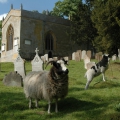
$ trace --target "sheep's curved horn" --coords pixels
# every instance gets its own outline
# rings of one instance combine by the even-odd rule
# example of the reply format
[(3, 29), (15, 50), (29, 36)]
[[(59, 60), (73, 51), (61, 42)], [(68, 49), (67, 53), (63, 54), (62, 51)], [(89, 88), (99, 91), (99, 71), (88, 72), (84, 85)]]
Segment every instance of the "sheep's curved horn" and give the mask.
[(50, 64), (51, 63), (52, 64), (54, 60), (51, 60), (47, 62), (45, 68), (46, 69), (49, 63)]

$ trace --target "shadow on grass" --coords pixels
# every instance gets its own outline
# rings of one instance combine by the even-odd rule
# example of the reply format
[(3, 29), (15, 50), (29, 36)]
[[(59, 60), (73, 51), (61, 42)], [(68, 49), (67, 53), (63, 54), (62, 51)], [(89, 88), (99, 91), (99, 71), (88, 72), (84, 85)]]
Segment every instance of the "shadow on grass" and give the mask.
[(110, 81), (107, 81), (103, 82), (105, 81), (101, 81), (96, 83), (95, 83), (92, 88), (96, 88), (94, 89), (101, 88), (107, 88), (120, 87), (120, 84)]

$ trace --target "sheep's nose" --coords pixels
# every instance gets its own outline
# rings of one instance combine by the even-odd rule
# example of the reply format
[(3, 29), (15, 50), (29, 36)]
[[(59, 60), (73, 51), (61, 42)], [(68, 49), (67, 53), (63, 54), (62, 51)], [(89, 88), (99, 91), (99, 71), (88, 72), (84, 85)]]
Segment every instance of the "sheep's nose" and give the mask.
[(65, 72), (67, 75), (69, 72), (69, 70), (67, 68)]

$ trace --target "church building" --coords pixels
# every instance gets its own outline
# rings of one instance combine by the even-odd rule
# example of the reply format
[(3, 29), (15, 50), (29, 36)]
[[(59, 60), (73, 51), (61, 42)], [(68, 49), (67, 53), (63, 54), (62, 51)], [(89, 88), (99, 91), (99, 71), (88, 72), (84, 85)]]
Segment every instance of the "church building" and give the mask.
[(1, 62), (11, 62), (15, 60), (18, 54), (18, 51), (17, 51), (20, 47), (20, 54), (22, 58), (27, 60), (31, 60), (34, 58), (35, 54), (35, 50), (37, 47), (39, 51), (39, 55), (42, 56), (46, 54), (48, 54), (48, 58), (50, 58), (60, 56), (70, 56), (74, 50), (80, 49), (76, 46), (74, 47), (72, 42), (70, 38), (70, 26), (71, 22), (69, 20), (58, 17), (46, 15), (34, 11), (30, 11), (24, 10), (22, 4), (21, 7), (19, 10), (13, 9), (13, 6), (11, 6), (11, 8), (9, 12), (5, 18), (2, 22), (2, 29), (1, 58)]

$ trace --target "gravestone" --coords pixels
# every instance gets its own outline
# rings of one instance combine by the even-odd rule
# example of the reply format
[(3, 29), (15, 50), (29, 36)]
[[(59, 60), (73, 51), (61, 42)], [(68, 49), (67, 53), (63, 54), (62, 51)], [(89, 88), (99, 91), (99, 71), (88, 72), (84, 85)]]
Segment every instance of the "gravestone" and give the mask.
[(17, 71), (22, 77), (23, 79), (25, 76), (25, 68), (24, 61), (21, 57), (19, 52), (20, 50), (19, 48), (18, 50), (18, 56), (14, 62), (14, 71)]
[(36, 48), (35, 53), (36, 51), (36, 54), (34, 58), (31, 63), (32, 65), (32, 71), (39, 71), (43, 70), (43, 62), (39, 56), (38, 53), (39, 50)]
[(45, 56), (41, 56), (41, 61), (42, 59), (43, 63), (46, 63)]
[(67, 62), (69, 59), (67, 56), (65, 57), (63, 57)]
[(72, 55), (72, 60), (75, 60), (75, 52), (73, 52)]
[(49, 58), (49, 61), (53, 61), (53, 58)]
[(85, 59), (84, 58), (86, 54), (86, 52), (87, 51), (83, 50), (81, 55), (81, 59)]
[(79, 52), (80, 59), (81, 61), (81, 57), (82, 51), (81, 50), (77, 50), (77, 52)]
[(55, 61), (59, 59), (57, 57), (53, 57), (53, 61), (54, 59)]
[(80, 56), (79, 52), (75, 52), (75, 61), (80, 61)]
[(9, 74), (5, 75), (4, 79), (3, 80), (4, 85), (8, 86), (21, 87), (23, 86), (23, 80), (22, 76), (18, 73), (14, 71), (15, 72), (10, 72)]
[(115, 53), (112, 57), (112, 61), (116, 61), (117, 57)]
[(118, 57), (120, 61), (120, 49), (118, 49)]
[(48, 54), (45, 54), (44, 57), (45, 57), (45, 61), (48, 62)]
[(89, 49), (86, 54), (87, 54), (87, 55), (91, 60), (91, 51)]
[(84, 59), (84, 68), (87, 69), (87, 62), (88, 64), (90, 62), (90, 58), (86, 55), (85, 54), (83, 61)]
[(99, 61), (101, 61), (102, 57), (102, 52), (99, 52), (95, 54), (95, 59)]

